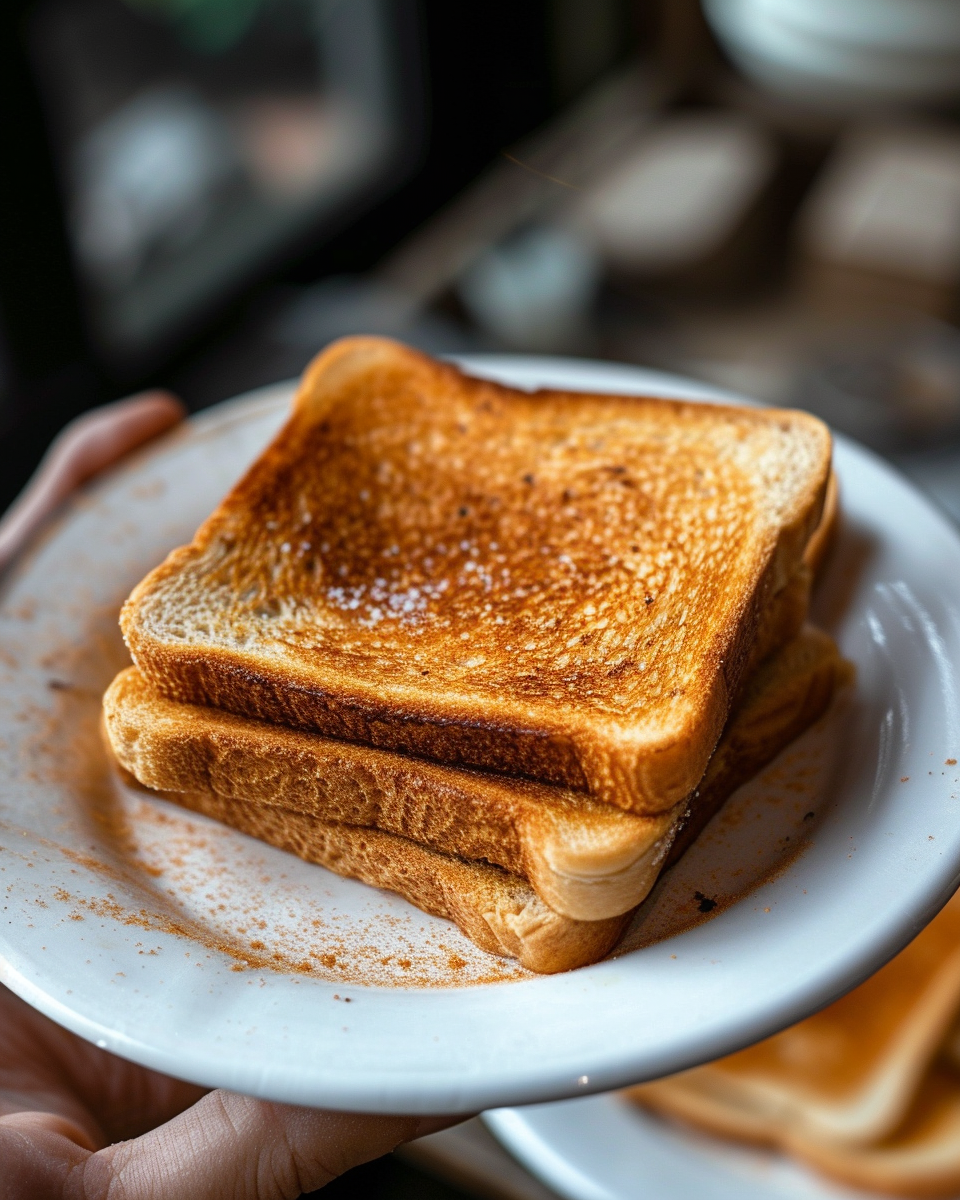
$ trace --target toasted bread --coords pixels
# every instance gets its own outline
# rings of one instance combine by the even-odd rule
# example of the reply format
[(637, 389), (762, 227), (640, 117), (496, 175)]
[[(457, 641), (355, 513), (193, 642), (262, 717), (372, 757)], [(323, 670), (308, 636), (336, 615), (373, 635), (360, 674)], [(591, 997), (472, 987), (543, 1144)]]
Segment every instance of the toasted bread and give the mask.
[(905, 1118), (960, 1005), (960, 897), (956, 897), (904, 951), (855, 991), (811, 1018), (751, 1048), (717, 1062), (631, 1091), (630, 1095), (644, 1105), (680, 1116), (717, 1132), (751, 1141), (768, 1142), (810, 1158), (810, 1147), (865, 1147), (895, 1136)]
[(686, 812), (677, 825), (663, 868), (675, 864), (736, 789), (750, 779), (825, 712), (838, 686), (852, 677), (852, 666), (841, 658), (832, 638), (808, 624), (798, 636), (770, 657), (750, 676), (704, 776), (687, 803)]
[(764, 664), (751, 679), (694, 795), (663, 815), (643, 818), (570, 790), (446, 766), (248, 719), (210, 708), (165, 700), (131, 667), (117, 676), (104, 697), (105, 728), (117, 761), (147, 787), (166, 792), (211, 792), (253, 808), (275, 807), (318, 819), (380, 829), (465, 859), (484, 859), (528, 880), (543, 901), (559, 913), (580, 921), (619, 916), (644, 900), (668, 857), (674, 861), (732, 792), (753, 775), (826, 709), (841, 664), (833, 641), (809, 627)]
[(887, 1195), (909, 1197), (955, 1197), (960, 1191), (960, 1077), (946, 1066), (935, 1064), (921, 1082), (905, 1120), (889, 1138), (867, 1145), (836, 1144), (820, 1139), (799, 1139), (791, 1147), (792, 1153), (822, 1173), (850, 1186)]
[(664, 814), (684, 799), (703, 777), (771, 599), (795, 576), (821, 512), (830, 468), (830, 438), (825, 426), (806, 414), (634, 397), (521, 391), (477, 379), (382, 338), (353, 338), (332, 345), (308, 367), (287, 425), (186, 547), (175, 551), (136, 588), (122, 611), (122, 630), (142, 675), (164, 696), (389, 750), (568, 787), (640, 815)]
[(840, 522), (839, 485), (835, 472), (831, 470), (820, 521), (810, 537), (804, 553), (804, 564), (815, 578), (820, 575), (836, 540)]
[(339, 873), (394, 892), (424, 911), (452, 920), (473, 942), (490, 953), (517, 959), (531, 971), (547, 974), (574, 969), (600, 960), (616, 945), (630, 914), (594, 921), (579, 921), (557, 914), (540, 899), (526, 881), (494, 865), (440, 853), (405, 838), (378, 830), (325, 821), (279, 808), (255, 805), (208, 793), (164, 794), (183, 806), (212, 817), (243, 832)]
[(960, 1190), (960, 1076), (946, 1065), (934, 1064), (920, 1081), (903, 1121), (886, 1138), (868, 1143), (839, 1141), (811, 1133), (806, 1127), (794, 1128), (786, 1116), (774, 1129), (766, 1118), (709, 1092), (665, 1091), (650, 1108), (721, 1136), (778, 1147), (835, 1180), (872, 1193), (908, 1197), (955, 1197)]

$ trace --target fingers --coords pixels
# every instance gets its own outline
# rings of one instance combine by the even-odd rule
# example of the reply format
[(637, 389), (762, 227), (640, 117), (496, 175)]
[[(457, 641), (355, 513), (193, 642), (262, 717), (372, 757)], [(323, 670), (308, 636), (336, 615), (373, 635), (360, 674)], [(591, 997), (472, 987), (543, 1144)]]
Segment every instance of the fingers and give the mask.
[(97, 1144), (85, 1127), (65, 1116), (51, 1112), (19, 1112), (0, 1117), (0, 1133), (9, 1134), (12, 1130), (27, 1135), (37, 1144), (42, 1144), (52, 1138), (61, 1138), (71, 1142), (70, 1157), (73, 1157), (73, 1148), (92, 1153), (97, 1150)]
[(176, 1200), (187, 1195), (193, 1200), (287, 1200), (322, 1186), (349, 1168), (389, 1152), (401, 1142), (434, 1131), (459, 1119), (376, 1116), (335, 1113), (260, 1101), (219, 1090), (208, 1095), (181, 1116), (138, 1139), (107, 1148), (87, 1160), (83, 1175), (85, 1200), (99, 1200), (109, 1192), (110, 1200)]
[(68, 1180), (83, 1170), (90, 1157), (89, 1142), (83, 1131), (67, 1120), (44, 1113), (22, 1113), (0, 1118), (0, 1200), (61, 1200), (68, 1195)]
[(33, 477), (0, 522), (0, 571), (10, 561), (37, 528), (67, 497), (74, 489), (129, 452), (182, 420), (185, 414), (184, 406), (171, 394), (161, 390), (153, 390), (88, 412), (69, 424), (54, 441)]
[(71, 1120), (46, 1112), (24, 1112), (0, 1118), (0, 1200), (184, 1200), (288, 1200), (321, 1186), (349, 1168), (388, 1152), (400, 1143), (450, 1125), (463, 1118), (382, 1117), (333, 1113), (264, 1102), (225, 1092), (213, 1092), (176, 1119), (142, 1137), (93, 1153), (89, 1136)]
[(135, 1137), (183, 1112), (209, 1090), (160, 1074), (106, 1052), (52, 1022), (0, 985), (0, 1112), (35, 1125), (62, 1120), (84, 1135), (67, 1135), (94, 1151), (112, 1142)]
[(171, 393), (161, 390), (152, 390), (123, 400), (91, 410), (71, 422), (56, 438), (41, 465), (40, 471), (55, 477), (69, 488), (75, 488), (135, 448), (179, 422), (185, 415), (185, 408)]

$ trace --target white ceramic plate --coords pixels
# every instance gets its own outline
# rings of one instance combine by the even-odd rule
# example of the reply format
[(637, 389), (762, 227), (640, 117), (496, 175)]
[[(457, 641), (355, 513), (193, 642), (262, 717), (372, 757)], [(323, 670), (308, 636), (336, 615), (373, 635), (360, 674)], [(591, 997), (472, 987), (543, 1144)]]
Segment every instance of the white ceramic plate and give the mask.
[(504, 1109), (485, 1114), (484, 1120), (504, 1145), (534, 1174), (566, 1200), (707, 1200), (865, 1200), (868, 1194), (822, 1180), (802, 1166), (777, 1153), (738, 1146), (661, 1121), (615, 1095), (601, 1095), (555, 1104), (529, 1106), (522, 1110)]
[[(186, 540), (281, 423), (291, 389), (282, 386), (208, 412), (87, 492), (19, 565), (0, 597), (0, 979), (55, 1020), (118, 1054), (181, 1077), (282, 1100), (369, 1111), (463, 1111), (557, 1099), (669, 1073), (737, 1049), (796, 1020), (855, 985), (903, 946), (954, 890), (960, 870), (960, 791), (950, 759), (960, 757), (957, 681), (960, 658), (960, 543), (953, 529), (914, 490), (873, 456), (841, 440), (836, 450), (847, 526), (820, 599), (821, 613), (860, 672), (854, 697), (733, 801), (648, 904), (628, 944), (641, 948), (590, 968), (555, 977), (535, 977), (478, 951), (449, 924), (425, 916), (394, 897), (323, 871), (171, 805), (113, 784), (97, 737), (99, 694), (126, 658), (115, 627), (118, 606), (132, 584), (172, 546)], [(506, 358), (470, 360), (471, 369), (518, 383), (709, 398), (718, 392), (639, 370), (579, 362)], [(713, 918), (657, 943), (674, 911), (694, 915), (704, 896), (720, 900)], [(807, 832), (808, 846), (785, 867), (781, 855)], [(781, 869), (753, 892), (747, 885), (779, 863)], [(723, 909), (738, 890), (747, 897)]]

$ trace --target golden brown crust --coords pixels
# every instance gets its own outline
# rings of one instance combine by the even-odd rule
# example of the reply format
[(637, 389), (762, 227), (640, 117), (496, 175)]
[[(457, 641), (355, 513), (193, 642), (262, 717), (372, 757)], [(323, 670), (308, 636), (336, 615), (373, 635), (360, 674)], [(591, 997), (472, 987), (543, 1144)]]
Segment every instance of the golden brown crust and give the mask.
[(614, 947), (630, 914), (601, 921), (578, 921), (558, 915), (545, 905), (525, 881), (493, 865), (444, 855), (383, 831), (325, 822), (277, 808), (258, 807), (209, 793), (192, 793), (168, 798), (335, 872), (395, 892), (426, 912), (454, 921), (469, 938), (487, 952), (518, 959), (528, 970), (547, 974), (570, 970), (598, 961)]
[(541, 898), (556, 911), (576, 919), (602, 919), (628, 911), (643, 900), (662, 869), (678, 829), (685, 849), (726, 798), (823, 712), (832, 693), (839, 663), (836, 647), (827, 636), (809, 628), (770, 659), (754, 676), (726, 729), (704, 778), (691, 800), (658, 817), (637, 817), (573, 791), (453, 768), (160, 698), (133, 667), (118, 675), (103, 698), (106, 728), (116, 759), (144, 785), (164, 792), (210, 792), (257, 806), (278, 807), (324, 820), (382, 829), (440, 851), (471, 859), (486, 859), (530, 881)]
[(688, 812), (677, 829), (665, 868), (676, 863), (736, 789), (749, 780), (826, 711), (846, 667), (831, 637), (808, 625), (801, 634), (752, 673), (704, 776), (693, 795)]
[(805, 414), (636, 398), (519, 391), (480, 381), (383, 339), (359, 338), (331, 346), (307, 371), (289, 423), (199, 532), (136, 588), (122, 613), (123, 632), (144, 675), (165, 695), (438, 761), (476, 766), (588, 791), (598, 799), (638, 813), (664, 813), (695, 787), (715, 746), (765, 612), (797, 568), (822, 507), (831, 447), (825, 426)]
[(809, 568), (803, 563), (794, 573), (783, 587), (771, 597), (758, 617), (753, 641), (748, 650), (731, 709), (736, 707), (759, 666), (799, 634), (807, 619), (813, 578)]
[[(681, 815), (681, 809), (656, 817), (640, 817), (590, 799), (583, 793), (447, 766), (235, 716), (219, 710), (164, 700), (130, 667), (114, 680), (103, 699), (107, 731), (116, 759), (144, 785), (165, 792), (207, 791), (258, 805), (283, 808), (325, 820), (385, 830), (438, 850), (470, 859), (486, 859), (533, 882), (547, 903), (572, 918), (593, 919), (617, 915), (636, 906), (657, 877), (654, 868), (646, 886), (638, 879), (639, 894), (617, 886), (623, 874), (652, 850), (659, 864), (670, 844), (659, 845)], [(577, 905), (577, 882), (590, 893), (587, 912)], [(601, 896), (603, 876), (612, 876), (613, 896)]]
[(810, 570), (814, 578), (819, 577), (836, 539), (839, 527), (840, 516), (839, 495), (839, 485), (835, 471), (831, 470), (820, 521), (810, 538), (803, 556), (804, 565)]

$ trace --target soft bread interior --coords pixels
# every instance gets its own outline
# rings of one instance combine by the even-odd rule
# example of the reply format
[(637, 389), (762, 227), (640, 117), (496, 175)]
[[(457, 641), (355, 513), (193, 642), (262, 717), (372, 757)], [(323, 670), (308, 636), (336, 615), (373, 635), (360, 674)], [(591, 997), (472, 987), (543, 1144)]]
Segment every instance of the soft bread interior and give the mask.
[(664, 815), (643, 818), (598, 802), (581, 793), (428, 762), (246, 719), (219, 710), (169, 701), (158, 695), (133, 667), (119, 674), (103, 699), (106, 730), (116, 759), (145, 786), (168, 793), (208, 792), (255, 807), (279, 808), (322, 820), (380, 829), (464, 859), (487, 860), (527, 880), (554, 911), (578, 920), (602, 920), (631, 910), (648, 894), (680, 834), (685, 846), (730, 794), (823, 712), (833, 691), (840, 661), (831, 638), (808, 627), (756, 670), (694, 796)]

